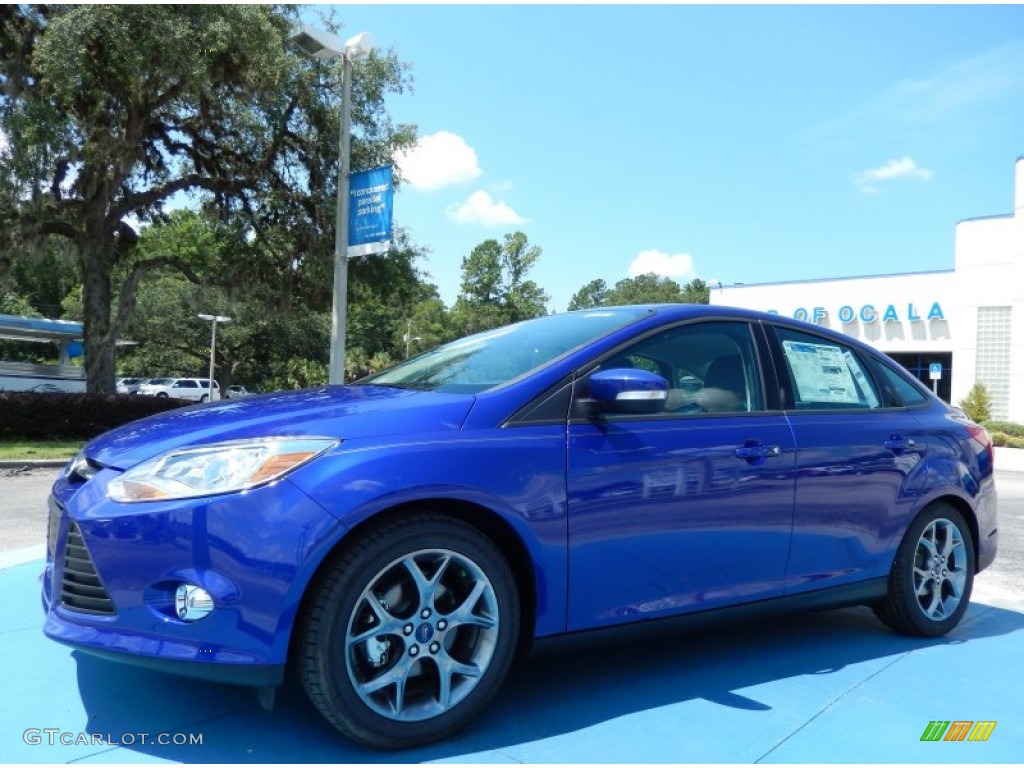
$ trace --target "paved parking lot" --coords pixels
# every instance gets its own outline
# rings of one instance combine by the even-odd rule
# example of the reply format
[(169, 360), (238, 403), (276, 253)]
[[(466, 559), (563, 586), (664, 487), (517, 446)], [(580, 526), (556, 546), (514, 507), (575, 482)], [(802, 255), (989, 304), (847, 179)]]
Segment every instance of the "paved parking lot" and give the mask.
[[(961, 625), (947, 637), (934, 640), (909, 639), (886, 631), (866, 608), (856, 608), (761, 622), (731, 629), (573, 651), (522, 661), (484, 717), (460, 737), (428, 748), (396, 753), (359, 748), (333, 732), (294, 686), (283, 688), (274, 713), (261, 711), (249, 690), (198, 682), (102, 661), (70, 650), (43, 638), (38, 577), (42, 547), (7, 547), (0, 565), (0, 600), (4, 604), (0, 652), (5, 661), (0, 676), (0, 760), (21, 763), (240, 763), (289, 762), (372, 763), (419, 762), (484, 763), (878, 762), (891, 763), (1019, 763), (1024, 752), (1024, 674), (1020, 662), (1024, 625), (1019, 569), (1024, 557), (1024, 472), (1000, 471), (1002, 549), (996, 567), (978, 577), (975, 601)], [(995, 721), (988, 741), (921, 741), (931, 721)], [(0, 493), (13, 485), (0, 475)]]

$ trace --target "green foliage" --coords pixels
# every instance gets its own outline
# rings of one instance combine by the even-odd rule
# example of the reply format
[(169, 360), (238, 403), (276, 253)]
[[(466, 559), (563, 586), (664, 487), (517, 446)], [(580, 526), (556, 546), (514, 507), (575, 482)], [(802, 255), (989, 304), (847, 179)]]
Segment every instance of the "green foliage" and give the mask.
[(1000, 447), (1020, 448), (1024, 448), (1024, 425), (1013, 422), (991, 420), (987, 420), (982, 424), (989, 433), (991, 437), (993, 445)]
[(990, 434), (1000, 433), (1017, 438), (1024, 438), (1024, 425), (1013, 422), (990, 420), (981, 423)]
[(990, 419), (991, 400), (986, 388), (982, 383), (976, 382), (972, 387), (967, 396), (959, 402), (959, 405), (970, 419), (976, 423), (980, 424)]
[(547, 293), (533, 281), (525, 278), (543, 252), (536, 246), (530, 246), (524, 232), (505, 234), (503, 243), (491, 238), (481, 243), (462, 261), (462, 290), (451, 313), (454, 328), (462, 335), (473, 333), (546, 314)]
[(269, 390), (285, 390), (306, 388), (326, 385), (329, 378), (327, 365), (316, 361), (303, 358), (291, 358), (282, 366), (282, 370), (270, 380)]
[(434, 294), (417, 302), (404, 328), (399, 327), (401, 334), (395, 341), (395, 349), (400, 352), (400, 358), (404, 359), (422, 353), (454, 339), (454, 333), (447, 309), (442, 301)]
[[(13, 262), (50, 234), (67, 241), (83, 284), (80, 303), (84, 323), (88, 385), (92, 392), (113, 387), (115, 344), (135, 310), (135, 293), (148, 272), (175, 269), (195, 283), (218, 285), (229, 302), (244, 293), (276, 310), (323, 312), (330, 299), (341, 63), (315, 60), (290, 50), (285, 40), (299, 16), (295, 7), (258, 5), (21, 5), (0, 7), (0, 128), (18, 139), (0, 159), (0, 293), (10, 289)], [(386, 97), (408, 87), (408, 67), (387, 51), (357, 62), (353, 93), (353, 168), (379, 166), (416, 139), (413, 126), (393, 124), (384, 107)], [(180, 191), (199, 196), (203, 206), (224, 223), (234, 242), (211, 256), (200, 239), (184, 237), (185, 250), (177, 249), (184, 222), (162, 244), (154, 234), (145, 254), (138, 249), (138, 224), (165, 221), (164, 203)]]
[(653, 303), (676, 303), (682, 301), (682, 292), (678, 283), (670, 278), (650, 273), (618, 281), (609, 294), (606, 302), (607, 306)]
[(26, 297), (10, 292), (8, 293), (0, 294), (0, 314), (14, 315), (28, 317), (41, 317), (41, 315), (31, 304)]
[(83, 444), (83, 439), (65, 439), (61, 440), (47, 439), (6, 438), (0, 440), (0, 461), (25, 460), (69, 459), (77, 454)]
[(13, 287), (31, 304), (34, 313), (47, 318), (58, 318), (81, 319), (81, 314), (64, 315), (63, 300), (73, 291), (80, 288), (81, 284), (74, 251), (64, 239), (53, 236), (49, 236), (40, 241), (37, 249), (25, 249), (19, 253), (17, 259), (12, 259), (10, 277)]
[(600, 279), (596, 279), (585, 285), (575, 293), (567, 307), (568, 311), (572, 311), (593, 308), (607, 305), (609, 290), (604, 280)]
[(673, 279), (651, 273), (621, 280), (610, 290), (602, 279), (594, 280), (582, 287), (573, 297), (568, 306), (569, 311), (604, 306), (617, 306), (637, 304), (664, 303), (684, 303), (709, 304), (710, 290), (706, 283), (699, 279), (694, 279), (682, 286)]
[(997, 447), (1020, 448), (1024, 448), (1024, 438), (1017, 437), (1000, 432), (995, 432), (991, 434), (992, 444)]
[(685, 303), (700, 304), (709, 305), (710, 293), (710, 288), (705, 281), (695, 278), (682, 287), (682, 300)]

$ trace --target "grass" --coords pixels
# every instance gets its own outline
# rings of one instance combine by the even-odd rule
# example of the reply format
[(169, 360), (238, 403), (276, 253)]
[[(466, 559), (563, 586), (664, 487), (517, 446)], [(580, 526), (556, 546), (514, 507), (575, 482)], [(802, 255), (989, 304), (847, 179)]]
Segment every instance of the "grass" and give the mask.
[(71, 458), (77, 453), (86, 441), (78, 440), (34, 440), (11, 438), (7, 439), (0, 439), (0, 460), (28, 460), (61, 459)]

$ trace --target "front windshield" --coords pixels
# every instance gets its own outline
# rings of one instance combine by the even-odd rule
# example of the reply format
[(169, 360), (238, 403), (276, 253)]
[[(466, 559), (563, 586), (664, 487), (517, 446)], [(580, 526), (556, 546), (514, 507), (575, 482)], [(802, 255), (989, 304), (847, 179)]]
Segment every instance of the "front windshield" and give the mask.
[(361, 383), (442, 392), (475, 393), (500, 386), (558, 358), (582, 345), (597, 339), (648, 314), (647, 310), (611, 308), (547, 316), (491, 330), (452, 342), (376, 375), (364, 379)]

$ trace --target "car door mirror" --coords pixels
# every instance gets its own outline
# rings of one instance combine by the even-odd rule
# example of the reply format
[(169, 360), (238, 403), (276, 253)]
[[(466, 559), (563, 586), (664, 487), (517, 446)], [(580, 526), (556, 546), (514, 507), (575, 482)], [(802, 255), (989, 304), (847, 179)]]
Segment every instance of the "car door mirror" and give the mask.
[(608, 412), (630, 414), (653, 414), (663, 410), (668, 394), (669, 382), (659, 374), (640, 369), (615, 368), (600, 371), (592, 375), (589, 380), (590, 397), (604, 406)]

